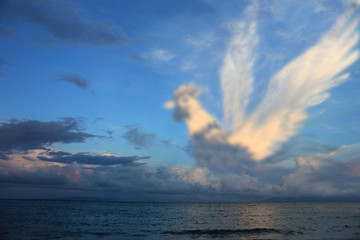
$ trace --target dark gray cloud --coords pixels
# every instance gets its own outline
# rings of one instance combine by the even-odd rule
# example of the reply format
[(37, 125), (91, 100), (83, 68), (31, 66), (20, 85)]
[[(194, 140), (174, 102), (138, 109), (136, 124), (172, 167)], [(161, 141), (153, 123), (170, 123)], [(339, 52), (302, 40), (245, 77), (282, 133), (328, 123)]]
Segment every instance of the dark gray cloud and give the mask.
[(83, 77), (76, 73), (65, 73), (67, 74), (63, 74), (59, 77), (54, 80), (67, 82), (77, 85), (79, 88), (83, 89), (87, 89), (89, 85), (89, 81)]
[(359, 157), (357, 156), (346, 160), (339, 158), (339, 153), (334, 152), (326, 157), (319, 156), (301, 157), (296, 157), (293, 172), (283, 177), (283, 188), (287, 195), (292, 195), (300, 198), (303, 197), (347, 197), (356, 195), (359, 196), (360, 182), (360, 177), (357, 170), (360, 169)]
[(24, 169), (8, 169), (0, 171), (0, 183), (8, 183), (23, 184), (27, 185), (31, 184), (40, 185), (47, 185), (52, 186), (69, 184), (70, 182), (66, 173), (67, 172), (72, 171), (71, 167), (64, 167), (55, 166), (48, 168), (39, 168), (35, 171), (28, 171)]
[(200, 90), (196, 88), (192, 85), (188, 85), (186, 86), (182, 86), (174, 93), (173, 97), (173, 101), (172, 101), (174, 105), (173, 119), (177, 122), (179, 122), (189, 117), (190, 113), (190, 110), (189, 105), (185, 106), (180, 106), (179, 103), (183, 98), (186, 102), (188, 101), (188, 97), (193, 98), (197, 96), (200, 92)]
[(103, 22), (97, 22), (80, 16), (77, 7), (68, 2), (60, 1), (56, 1), (34, 0), (30, 1), (24, 0), (2, 0), (0, 11), (3, 18), (12, 21), (16, 20), (26, 22), (38, 26), (45, 32), (57, 39), (74, 43), (84, 43), (103, 46), (110, 45), (115, 45), (121, 43), (129, 43), (128, 39), (117, 24), (110, 20)]
[(209, 139), (204, 132), (199, 132), (192, 137), (193, 149), (193, 154), (196, 160), (197, 166), (205, 167), (213, 170), (214, 171), (228, 171), (243, 172), (246, 170), (252, 169), (256, 164), (255, 162), (251, 160), (251, 156), (245, 148), (233, 146), (224, 141), (217, 141), (220, 139)]
[[(178, 149), (183, 151), (189, 153), (192, 151), (192, 145), (190, 141), (188, 145), (184, 146), (177, 144), (174, 140), (170, 139), (163, 140), (153, 133), (148, 133), (141, 129), (141, 127), (139, 124), (129, 125), (124, 127), (128, 130), (121, 136), (124, 138), (134, 145), (135, 148), (140, 150), (141, 149), (150, 147), (156, 144), (161, 144), (165, 146), (169, 149), (169, 147)], [(112, 137), (112, 136), (111, 132), (107, 131), (110, 137)]]
[(54, 143), (61, 142), (61, 143), (84, 142), (86, 139), (96, 137), (95, 135), (90, 134), (83, 132), (81, 126), (82, 122), (73, 118), (63, 118), (62, 120), (45, 122), (34, 120), (14, 120), (7, 122), (0, 123), (0, 151), (6, 153), (15, 150), (21, 150), (42, 149)]
[(152, 146), (156, 140), (156, 135), (154, 134), (149, 133), (145, 133), (141, 130), (140, 129), (138, 125), (133, 125), (125, 127), (129, 130), (122, 136), (137, 147), (142, 147), (144, 148)]
[(65, 152), (59, 151), (50, 151), (46, 153), (51, 157), (43, 156), (38, 156), (38, 159), (45, 161), (63, 163), (72, 164), (70, 163), (76, 162), (79, 164), (85, 164), (100, 165), (104, 166), (120, 164), (120, 165), (127, 166), (141, 165), (145, 163), (136, 161), (148, 159), (152, 157), (146, 156), (104, 156), (95, 154), (87, 153), (79, 153), (73, 154)]

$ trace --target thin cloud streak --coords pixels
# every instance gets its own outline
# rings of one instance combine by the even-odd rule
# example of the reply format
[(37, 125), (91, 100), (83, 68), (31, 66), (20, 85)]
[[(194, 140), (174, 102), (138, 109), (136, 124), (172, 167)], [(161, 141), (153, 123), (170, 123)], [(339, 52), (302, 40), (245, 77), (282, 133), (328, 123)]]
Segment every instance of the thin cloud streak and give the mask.
[(81, 164), (97, 165), (106, 166), (119, 164), (125, 166), (140, 165), (145, 164), (137, 161), (142, 160), (150, 159), (152, 157), (146, 156), (104, 156), (95, 154), (87, 153), (80, 153), (72, 154), (65, 152), (50, 151), (52, 152), (47, 152), (42, 157), (41, 155), (37, 157), (39, 160), (51, 162), (62, 163), (70, 164), (74, 162)]
[(60, 81), (67, 82), (74, 84), (80, 88), (84, 90), (88, 88), (89, 86), (89, 81), (83, 77), (76, 73), (72, 72), (73, 73), (69, 73), (63, 74), (59, 77), (54, 80)]

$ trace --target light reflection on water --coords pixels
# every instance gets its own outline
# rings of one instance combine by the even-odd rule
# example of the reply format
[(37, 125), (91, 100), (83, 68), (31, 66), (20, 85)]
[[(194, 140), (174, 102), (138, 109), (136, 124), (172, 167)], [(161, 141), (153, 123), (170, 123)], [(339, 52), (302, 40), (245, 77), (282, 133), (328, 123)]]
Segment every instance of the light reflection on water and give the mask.
[(237, 203), (137, 203), (74, 201), (30, 201), (0, 200), (0, 239), (144, 239), (251, 239), (327, 239), (331, 238), (340, 239), (360, 239), (360, 204), (356, 202), (259, 202)]

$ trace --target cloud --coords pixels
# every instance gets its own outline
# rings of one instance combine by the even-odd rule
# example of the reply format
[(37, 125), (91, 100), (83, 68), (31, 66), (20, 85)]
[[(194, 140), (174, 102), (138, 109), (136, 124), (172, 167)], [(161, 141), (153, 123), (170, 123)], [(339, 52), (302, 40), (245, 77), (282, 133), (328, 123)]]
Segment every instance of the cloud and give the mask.
[(232, 24), (231, 28), (233, 36), (229, 44), (220, 73), (221, 79), (221, 85), (223, 93), (224, 118), (227, 123), (232, 124), (232, 129), (235, 130), (239, 129), (244, 124), (246, 108), (249, 102), (249, 98), (253, 88), (252, 86), (254, 81), (253, 73), (253, 69), (256, 57), (255, 52), (258, 42), (258, 38), (256, 34), (257, 26), (256, 22), (250, 19), (250, 23), (243, 21)]
[[(9, 160), (0, 160), (0, 184), (12, 184), (12, 189), (25, 185), (46, 185), (49, 189), (64, 188), (81, 192), (82, 196), (95, 196), (105, 199), (129, 200), (186, 201), (226, 201), (280, 199), (300, 199), (309, 198), (324, 199), (339, 198), (360, 199), (359, 187), (360, 179), (359, 171), (360, 167), (359, 161), (360, 145), (345, 146), (325, 154), (317, 154), (305, 157), (298, 157), (291, 159), (288, 163), (296, 163), (280, 169), (276, 164), (264, 165), (254, 165), (241, 171), (232, 171), (223, 172), (205, 167), (184, 167), (180, 166), (168, 167), (152, 167), (140, 160), (148, 157), (109, 155), (105, 156), (88, 153), (71, 153), (54, 150), (33, 150), (22, 154), (16, 153), (9, 155)], [(26, 197), (26, 193), (21, 197)]]
[(81, 176), (79, 170), (79, 166), (75, 163), (68, 166), (47, 166), (39, 167), (31, 169), (27, 168), (18, 168), (0, 169), (0, 183), (24, 184), (29, 185), (29, 184), (38, 185), (47, 185), (52, 187), (62, 185), (67, 185), (73, 182), (78, 182)]
[(107, 133), (109, 138), (113, 138), (113, 136), (114, 130), (105, 130), (106, 134)]
[(99, 121), (101, 121), (105, 119), (104, 117), (98, 117), (94, 119), (92, 123), (95, 124)]
[(8, 154), (3, 152), (0, 152), (0, 159), (5, 160), (9, 160)]
[(187, 153), (192, 153), (193, 147), (193, 145), (191, 141), (190, 141), (184, 146), (179, 144), (175, 141), (172, 139), (166, 139), (161, 141), (166, 147), (173, 146), (176, 148), (181, 150)]
[(7, 183), (41, 185), (46, 185), (54, 187), (59, 185), (63, 185), (71, 189), (85, 189), (88, 187), (87, 182), (83, 180), (84, 176), (90, 173), (95, 174), (99, 171), (95, 169), (110, 166), (115, 167), (120, 165), (123, 169), (140, 167), (146, 163), (140, 161), (151, 158), (147, 156), (117, 156), (109, 154), (105, 155), (100, 155), (92, 153), (72, 153), (50, 149), (36, 149), (23, 152), (18, 152), (7, 155), (7, 159), (0, 159), (0, 183)]
[(181, 66), (181, 70), (184, 71), (189, 71), (193, 70), (197, 68), (197, 63), (196, 65), (195, 61), (191, 60), (187, 60), (189, 61), (184, 61)]
[(168, 109), (174, 109), (173, 115), (173, 119), (178, 122), (185, 119), (188, 126), (188, 130), (190, 135), (192, 135), (203, 130), (209, 125), (215, 124), (215, 121), (212, 116), (211, 116), (204, 110), (200, 104), (196, 99), (196, 98), (200, 92), (200, 90), (196, 88), (192, 83), (188, 85), (181, 85), (175, 93), (174, 93), (172, 101), (166, 102), (164, 107)]
[[(343, 83), (350, 75), (344, 71), (359, 58), (357, 48), (359, 37), (357, 30), (359, 19), (352, 16), (353, 9), (350, 9), (340, 17), (332, 28), (320, 38), (318, 42), (288, 64), (270, 79), (267, 93), (257, 107), (249, 111), (248, 107), (255, 82), (257, 43), (262, 41), (257, 34), (257, 23), (253, 16), (231, 25), (232, 37), (228, 46), (221, 71), (221, 81), (224, 98), (224, 118), (233, 128), (229, 131), (204, 109), (196, 99), (198, 92), (193, 85), (181, 85), (174, 94), (172, 101), (166, 103), (164, 107), (174, 109), (174, 121), (185, 120), (193, 146), (193, 154), (196, 161), (196, 168), (208, 169), (207, 182), (215, 195), (222, 191), (236, 195), (247, 194), (260, 199), (276, 197), (280, 199), (303, 198), (313, 198), (360, 197), (359, 187), (360, 177), (357, 170), (360, 169), (359, 160), (359, 146), (352, 147), (345, 155), (342, 150), (345, 146), (339, 149), (315, 141), (301, 138), (297, 135), (303, 121), (308, 118), (307, 108), (320, 104), (329, 97), (329, 90)], [(257, 11), (255, 7), (248, 13), (252, 15)]]
[(215, 36), (214, 32), (207, 32), (205, 33), (204, 33), (195, 37), (193, 36), (188, 36), (185, 40), (186, 43), (191, 46), (197, 49), (198, 50), (202, 50), (211, 47), (217, 38)]
[(123, 138), (127, 139), (128, 141), (138, 147), (146, 148), (152, 146), (154, 143), (156, 139), (156, 135), (154, 134), (149, 133), (145, 133), (140, 130), (139, 126), (135, 125), (131, 125), (133, 126), (129, 126), (125, 127), (129, 130), (123, 135)]
[(245, 148), (242, 148), (228, 144), (227, 139), (227, 134), (217, 125), (209, 125), (207, 128), (200, 132), (198, 132), (192, 135), (193, 152), (192, 152), (196, 160), (197, 167), (198, 166), (210, 169), (215, 172), (229, 172), (242, 173), (247, 170), (255, 166), (254, 165), (251, 156)]
[(48, 156), (40, 155), (37, 158), (43, 161), (71, 164), (71, 163), (76, 162), (79, 164), (102, 165), (103, 166), (121, 164), (119, 165), (126, 166), (140, 165), (144, 163), (136, 161), (142, 160), (146, 160), (152, 157), (146, 156), (122, 156), (104, 155), (104, 156), (96, 154), (86, 153), (80, 153), (72, 154), (67, 152), (57, 151), (49, 151), (45, 153)]
[(174, 54), (169, 51), (162, 49), (156, 48), (151, 51), (149, 57), (154, 60), (164, 62), (168, 62), (174, 58), (175, 56)]
[[(180, 167), (167, 168), (167, 167), (152, 168), (138, 160), (150, 158), (133, 156), (127, 157), (105, 156), (99, 156), (81, 153), (73, 154), (65, 152), (53, 150), (35, 150), (20, 154), (12, 154), (7, 161), (0, 160), (0, 184), (12, 183), (14, 187), (32, 184), (33, 185), (46, 185), (50, 188), (55, 188), (61, 186), (71, 189), (76, 189), (89, 194), (94, 191), (100, 191), (102, 196), (108, 192), (113, 192), (115, 198), (120, 198), (129, 194), (134, 195), (149, 195), (185, 194), (203, 192), (213, 183), (209, 180), (210, 173), (207, 169), (197, 168), (192, 169), (188, 168)], [(95, 164), (95, 167), (91, 167), (87, 164)]]
[(58, 78), (57, 78), (54, 80), (68, 82), (74, 84), (80, 88), (83, 89), (87, 89), (89, 85), (89, 81), (78, 74), (76, 73), (66, 73), (68, 74), (63, 74)]
[(105, 22), (97, 22), (80, 16), (78, 10), (74, 5), (60, 1), (48, 1), (42, 0), (32, 1), (20, 0), (10, 1), (6, 0), (2, 2), (1, 13), (4, 19), (23, 21), (40, 27), (42, 31), (61, 41), (67, 41), (73, 43), (84, 43), (94, 45), (106, 46), (119, 44), (120, 43), (128, 43), (129, 41), (118, 25), (109, 20)]
[(171, 51), (160, 48), (155, 47), (155, 48), (150, 49), (145, 52), (141, 54), (134, 53), (130, 53), (131, 56), (136, 60), (141, 62), (145, 62), (150, 64), (154, 64), (169, 63), (175, 56)]
[[(257, 35), (257, 24), (254, 17), (258, 7), (255, 3), (246, 9), (247, 15), (245, 19), (231, 25), (232, 37), (228, 46), (220, 73), (223, 96), (224, 118), (227, 125), (221, 126), (216, 119), (207, 112), (195, 98), (194, 87), (190, 85), (181, 85), (175, 93), (172, 101), (165, 104), (165, 108), (174, 108), (174, 121), (185, 119), (190, 137), (194, 142), (195, 135), (204, 140), (198, 146), (209, 144), (213, 148), (216, 142), (222, 150), (226, 144), (230, 145), (228, 149), (231, 155), (236, 146), (242, 152), (247, 152), (251, 154), (251, 158), (259, 162), (275, 153), (280, 149), (282, 144), (298, 133), (302, 122), (308, 118), (307, 108), (321, 103), (329, 97), (329, 90), (344, 82), (350, 75), (343, 72), (360, 57), (355, 47), (360, 37), (357, 31), (358, 19), (350, 19), (354, 9), (349, 10), (342, 15), (331, 29), (313, 46), (288, 64), (270, 79), (267, 91), (263, 99), (251, 113), (248, 108), (254, 85), (254, 67), (256, 63), (257, 43), (261, 41)], [(249, 159), (249, 154), (242, 154), (233, 157), (240, 162)], [(227, 158), (218, 156), (219, 164)], [(243, 155), (244, 159), (238, 157)]]
[(200, 92), (194, 85), (181, 85), (175, 93), (174, 92), (173, 100), (166, 103), (165, 107), (170, 108), (174, 108), (173, 119), (177, 121), (185, 120), (188, 127), (188, 131), (190, 136), (193, 149), (192, 152), (195, 158), (197, 166), (208, 168), (214, 171), (224, 172), (229, 171), (231, 172), (242, 171), (251, 165), (251, 156), (246, 149), (238, 146), (234, 146), (228, 143), (228, 139), (229, 135), (212, 116), (207, 113), (196, 99), (196, 97)]
[(283, 162), (287, 160), (292, 159), (296, 156), (307, 156), (319, 154), (328, 154), (334, 151), (338, 148), (337, 147), (326, 144), (318, 139), (312, 135), (298, 135), (293, 137), (288, 141), (281, 145), (281, 147), (276, 153), (265, 159), (263, 162), (266, 163), (277, 164), (275, 163)]
[(355, 145), (343, 146), (336, 150), (326, 154), (320, 154), (303, 157), (299, 156), (295, 158), (295, 164), (293, 172), (283, 177), (284, 185), (283, 184), (284, 189), (289, 195), (292, 194), (299, 196), (321, 196), (325, 197), (348, 196), (359, 194), (360, 184), (360, 176), (359, 172), (360, 166), (359, 160), (360, 146), (359, 144), (353, 144)]
[[(174, 140), (170, 139), (162, 139), (154, 133), (149, 133), (143, 130), (140, 125), (136, 124), (134, 125), (124, 126), (128, 130), (121, 136), (135, 146), (134, 147), (139, 150), (145, 148), (149, 148), (154, 146), (160, 146), (164, 147), (169, 151), (175, 150), (179, 150), (183, 151), (187, 153), (191, 152), (190, 147), (191, 149), (190, 142), (188, 146), (183, 146), (175, 142)], [(109, 136), (112, 137), (112, 135)]]
[(0, 124), (0, 151), (4, 153), (10, 152), (13, 150), (20, 150), (43, 149), (52, 144), (61, 142), (61, 143), (84, 142), (86, 139), (96, 137), (95, 135), (82, 132), (81, 125), (82, 122), (73, 118), (63, 118), (62, 120), (45, 122), (34, 120), (13, 120), (9, 122), (4, 122)]
[[(342, 72), (359, 58), (359, 52), (354, 49), (357, 44), (359, 39), (359, 35), (357, 31), (358, 19), (353, 20), (349, 19), (354, 9), (350, 9), (341, 16), (330, 30), (312, 47), (307, 50), (301, 55), (289, 63), (282, 69), (270, 80), (267, 92), (263, 99), (251, 115), (247, 116), (245, 121), (242, 121), (240, 125), (235, 124), (233, 129), (234, 133), (229, 140), (231, 144), (238, 144), (248, 148), (253, 154), (255, 159), (260, 160), (274, 153), (280, 148), (281, 144), (296, 134), (303, 121), (308, 118), (307, 108), (321, 103), (327, 99), (330, 95), (328, 91), (342, 83), (350, 76)], [(228, 92), (225, 88), (224, 95), (234, 96), (238, 93)], [(228, 105), (228, 101), (225, 97), (224, 106)], [(237, 111), (243, 111), (244, 106), (240, 106), (241, 108)], [(243, 95), (246, 101), (248, 95)], [(229, 64), (225, 60), (225, 67)], [(237, 89), (235, 86), (230, 89)], [(236, 108), (230, 111), (235, 112)]]

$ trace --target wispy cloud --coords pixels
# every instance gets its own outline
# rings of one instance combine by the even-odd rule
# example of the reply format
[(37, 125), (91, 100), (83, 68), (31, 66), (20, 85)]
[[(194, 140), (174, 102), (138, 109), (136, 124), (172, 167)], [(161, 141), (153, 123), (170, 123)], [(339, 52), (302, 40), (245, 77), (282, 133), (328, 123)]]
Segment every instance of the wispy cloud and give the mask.
[(83, 77), (76, 73), (72, 72), (70, 73), (68, 73), (60, 75), (61, 76), (57, 78), (54, 80), (68, 82), (74, 84), (80, 88), (83, 89), (87, 89), (89, 85), (89, 81)]
[(168, 62), (174, 58), (175, 56), (174, 54), (169, 51), (162, 49), (156, 48), (158, 49), (153, 49), (150, 53), (150, 57), (155, 60), (163, 62)]
[(224, 117), (226, 122), (230, 123), (233, 130), (238, 130), (244, 124), (246, 108), (249, 102), (249, 98), (252, 91), (254, 79), (253, 74), (253, 67), (255, 62), (256, 54), (255, 50), (258, 42), (258, 38), (256, 34), (257, 27), (255, 22), (251, 20), (249, 24), (243, 21), (233, 24), (232, 27), (233, 36), (227, 50), (222, 68), (220, 73), (221, 77), (221, 83), (223, 94)]
[(193, 47), (197, 50), (203, 50), (211, 47), (217, 38), (213, 32), (207, 32), (197, 36), (188, 36), (185, 40), (185, 42), (189, 45)]
[[(308, 107), (322, 103), (325, 100), (330, 96), (328, 90), (339, 85), (349, 77), (349, 74), (343, 74), (344, 70), (357, 60), (359, 56), (358, 51), (353, 49), (358, 42), (359, 36), (356, 30), (358, 25), (358, 19), (353, 20), (349, 19), (353, 10), (351, 9), (342, 15), (338, 20), (332, 29), (321, 38), (317, 44), (307, 50), (300, 56), (289, 63), (271, 79), (269, 85), (266, 95), (260, 104), (251, 115), (246, 117), (246, 121), (241, 122), (241, 118), (237, 117), (233, 134), (230, 139), (231, 143), (247, 147), (254, 156), (254, 158), (260, 160), (270, 155), (279, 149), (281, 143), (285, 142), (292, 136), (296, 134), (301, 125), (301, 122), (308, 118), (306, 111)], [(224, 95), (236, 96), (240, 95), (242, 100), (239, 104), (247, 103), (249, 94), (237, 93), (230, 89), (238, 89), (234, 86), (224, 90)], [(239, 111), (243, 117), (244, 105), (237, 106), (230, 110), (236, 117)], [(229, 108), (229, 100), (225, 98), (224, 104), (225, 109)], [(235, 78), (241, 90), (241, 81)], [(225, 61), (225, 69), (230, 64)], [(238, 37), (235, 33), (234, 40)], [(244, 89), (252, 89), (250, 86)], [(236, 125), (240, 121), (241, 125)]]
[(143, 61), (152, 64), (169, 63), (175, 56), (171, 51), (160, 48), (151, 48), (153, 49), (149, 49), (140, 54), (137, 54), (133, 53), (132, 56), (135, 60), (139, 61)]
[(132, 126), (127, 126), (127, 131), (123, 136), (123, 138), (127, 139), (130, 143), (134, 144), (136, 147), (145, 148), (149, 147), (153, 145), (156, 139), (156, 135), (152, 133), (146, 133), (142, 131), (138, 125), (130, 125)]
[(1, 14), (4, 19), (13, 19), (26, 22), (40, 27), (44, 33), (47, 33), (56, 39), (75, 43), (84, 43), (103, 46), (114, 45), (121, 43), (128, 43), (129, 39), (125, 35), (117, 24), (109, 20), (105, 22), (97, 22), (80, 16), (77, 8), (71, 4), (59, 4), (55, 1), (46, 1), (42, 0), (36, 1), (30, 1), (22, 0), (10, 1), (6, 0), (2, 2)]
[(185, 71), (189, 71), (193, 70), (197, 68), (197, 65), (195, 61), (191, 60), (188, 60), (184, 61), (181, 65), (181, 70)]

